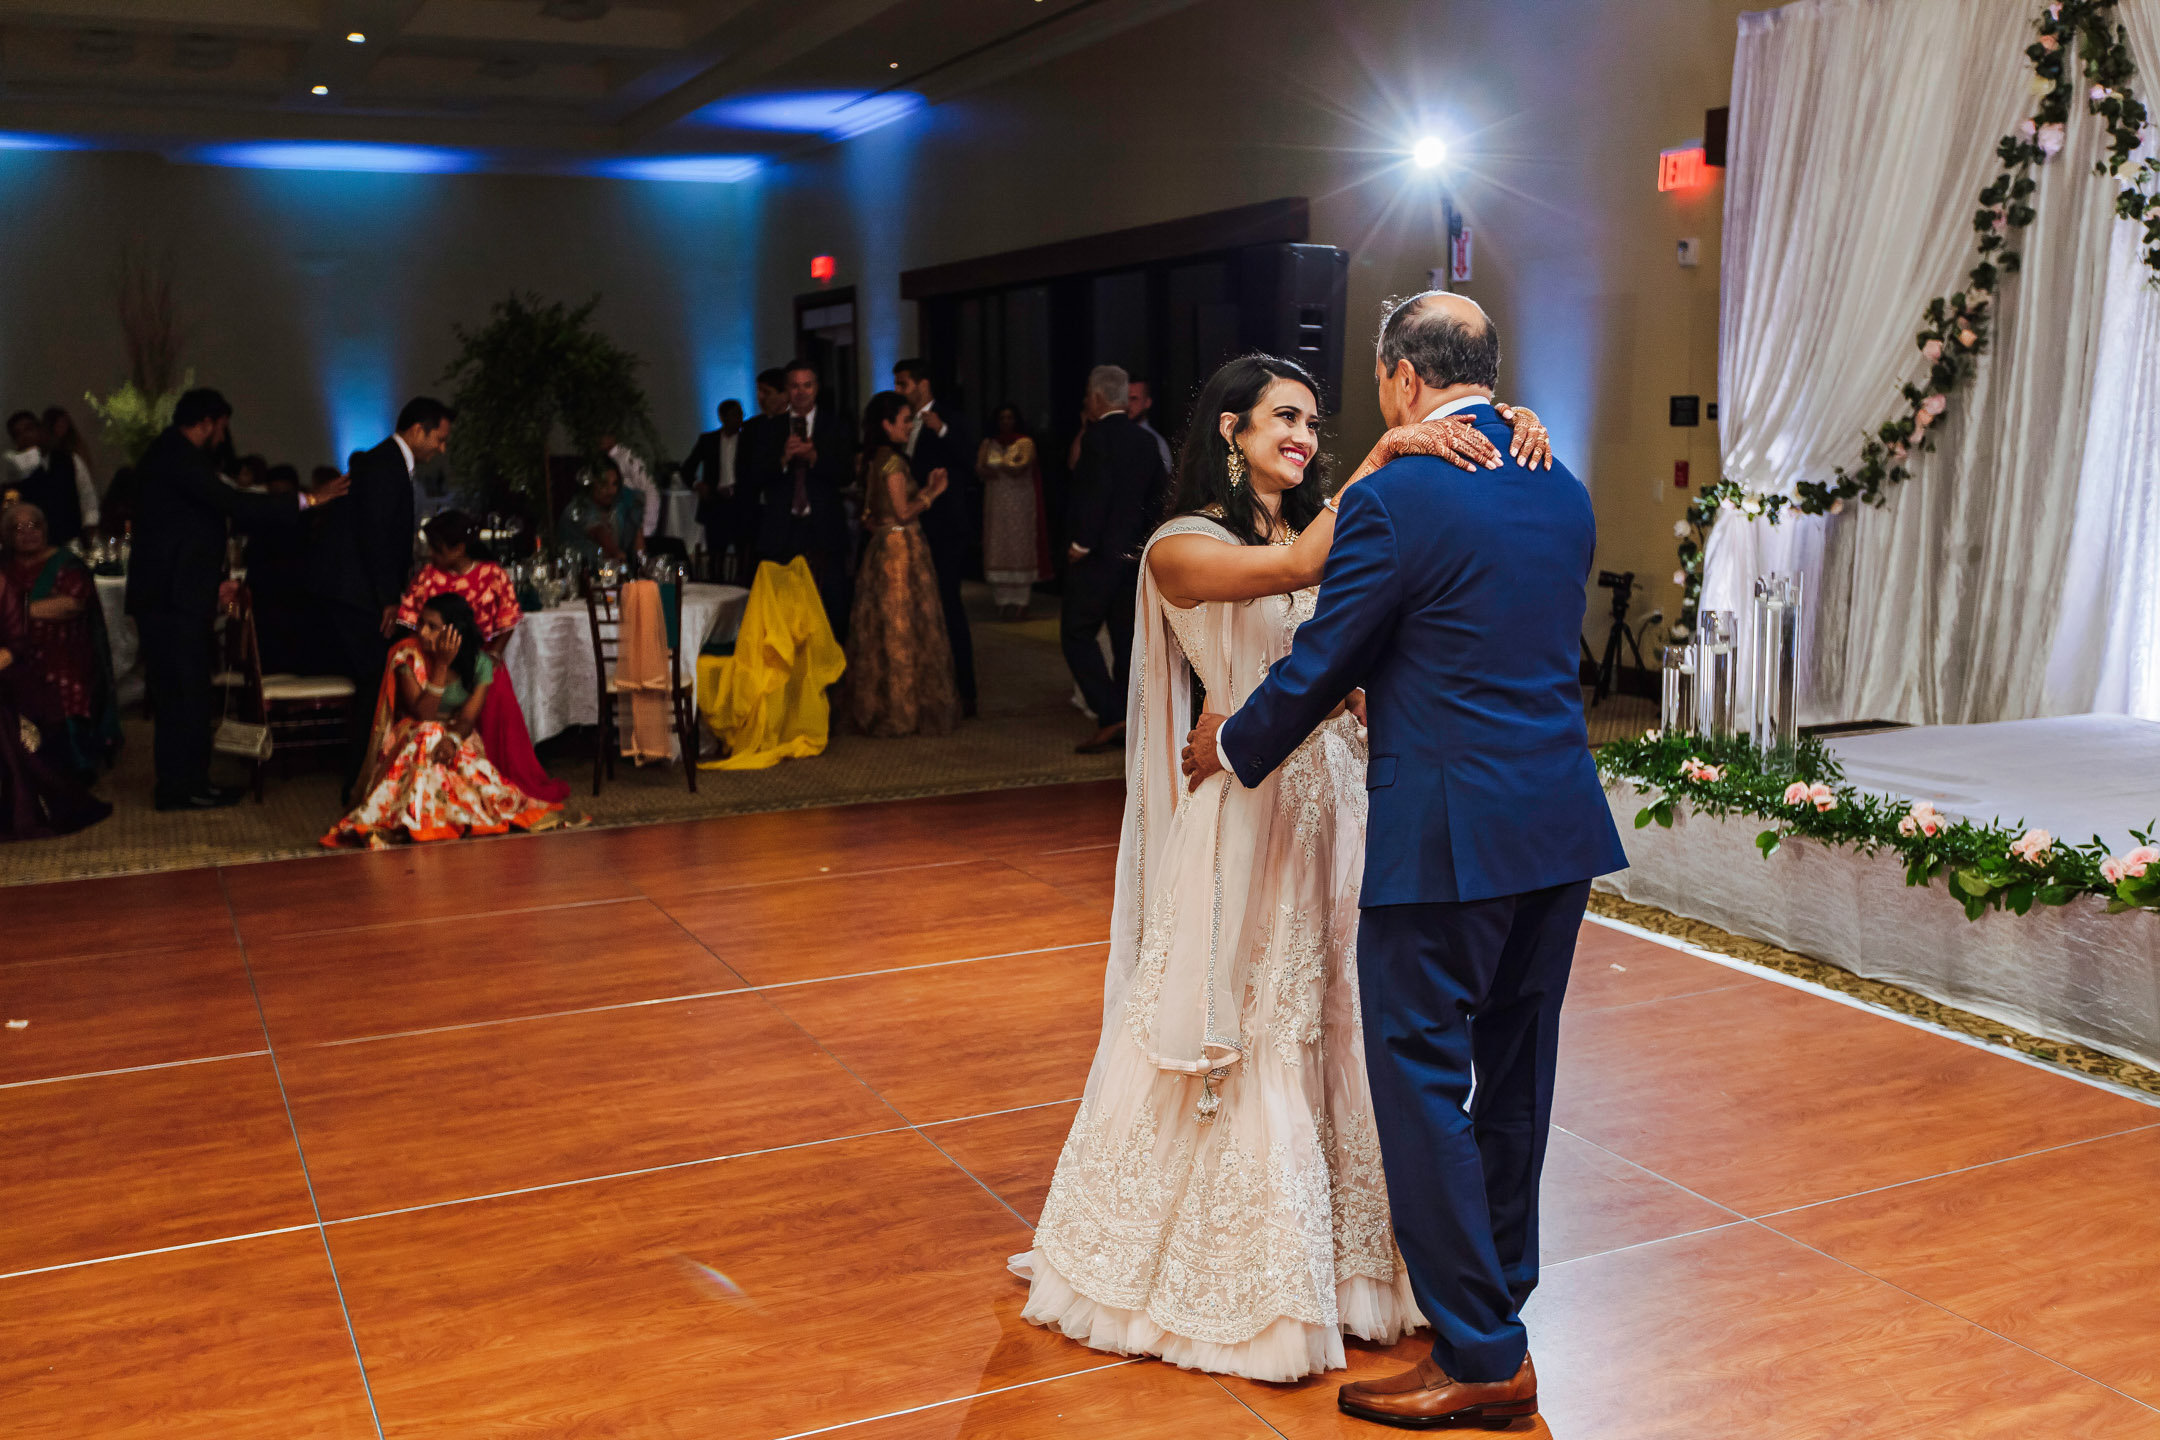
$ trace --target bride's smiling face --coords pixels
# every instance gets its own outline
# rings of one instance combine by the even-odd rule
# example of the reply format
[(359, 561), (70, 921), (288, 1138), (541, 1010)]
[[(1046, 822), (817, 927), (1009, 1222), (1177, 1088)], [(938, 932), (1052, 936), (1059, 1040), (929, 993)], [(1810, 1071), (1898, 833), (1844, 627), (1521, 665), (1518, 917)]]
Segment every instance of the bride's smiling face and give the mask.
[(1244, 453), (1248, 478), (1256, 493), (1279, 493), (1299, 485), (1319, 448), (1317, 400), (1310, 389), (1299, 381), (1277, 378), (1271, 382), (1247, 417), (1243, 430), (1237, 430), (1238, 415), (1224, 411), (1219, 422), (1225, 439)]

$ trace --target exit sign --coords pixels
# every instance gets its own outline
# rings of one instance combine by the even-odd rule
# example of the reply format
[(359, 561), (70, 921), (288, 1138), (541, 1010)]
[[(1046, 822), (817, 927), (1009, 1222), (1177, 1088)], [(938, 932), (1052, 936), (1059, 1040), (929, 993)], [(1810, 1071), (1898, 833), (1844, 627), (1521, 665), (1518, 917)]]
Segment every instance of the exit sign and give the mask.
[(1658, 191), (1663, 192), (1700, 187), (1708, 182), (1708, 167), (1704, 148), (1699, 145), (1662, 151), (1659, 158)]

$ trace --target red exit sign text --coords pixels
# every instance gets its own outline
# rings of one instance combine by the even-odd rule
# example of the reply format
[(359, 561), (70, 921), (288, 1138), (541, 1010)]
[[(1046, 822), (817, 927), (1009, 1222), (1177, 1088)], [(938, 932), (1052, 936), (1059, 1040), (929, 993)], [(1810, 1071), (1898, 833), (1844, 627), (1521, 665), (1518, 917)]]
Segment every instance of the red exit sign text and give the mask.
[(1658, 189), (1662, 192), (1699, 187), (1707, 183), (1709, 177), (1704, 148), (1698, 146), (1662, 151), (1659, 158)]

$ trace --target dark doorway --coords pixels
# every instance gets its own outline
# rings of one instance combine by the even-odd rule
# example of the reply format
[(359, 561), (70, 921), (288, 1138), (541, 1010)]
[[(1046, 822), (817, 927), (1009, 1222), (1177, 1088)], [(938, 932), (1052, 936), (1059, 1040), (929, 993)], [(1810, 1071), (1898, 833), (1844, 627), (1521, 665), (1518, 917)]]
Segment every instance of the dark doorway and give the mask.
[(855, 290), (851, 286), (798, 295), (794, 302), (797, 357), (815, 366), (819, 377), (821, 407), (830, 405), (851, 433), (862, 412), (857, 356)]

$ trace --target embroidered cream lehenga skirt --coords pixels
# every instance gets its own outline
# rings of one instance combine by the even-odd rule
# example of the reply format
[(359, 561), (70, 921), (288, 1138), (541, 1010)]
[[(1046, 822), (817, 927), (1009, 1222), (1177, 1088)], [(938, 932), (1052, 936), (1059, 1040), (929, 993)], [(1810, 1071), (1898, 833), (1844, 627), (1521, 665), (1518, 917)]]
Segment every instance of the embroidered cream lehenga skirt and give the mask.
[[(1354, 721), (1329, 721), (1262, 787), (1249, 791), (1220, 776), (1183, 801), (1149, 851), (1145, 920), (1127, 984), (1113, 971), (1105, 1025), (1080, 1109), (1063, 1148), (1031, 1249), (1013, 1264), (1032, 1283), (1024, 1316), (1107, 1352), (1155, 1355), (1180, 1366), (1277, 1382), (1344, 1365), (1344, 1332), (1386, 1344), (1422, 1322), (1395, 1246), (1363, 1057), (1355, 974), (1358, 883), (1364, 854), (1365, 755)], [(1214, 1018), (1207, 1031), (1232, 1041), (1236, 1060), (1209, 1073), (1164, 1068), (1161, 1018), (1183, 1002), (1163, 990), (1180, 946), (1221, 944), (1211, 994), (1236, 1016)], [(1226, 625), (1203, 637), (1205, 618), (1188, 611), (1168, 618), (1214, 695), (1249, 688), (1274, 655), (1222, 657), (1210, 649), (1248, 650), (1251, 638)], [(1310, 610), (1310, 595), (1254, 603), (1281, 607), (1279, 649)]]

